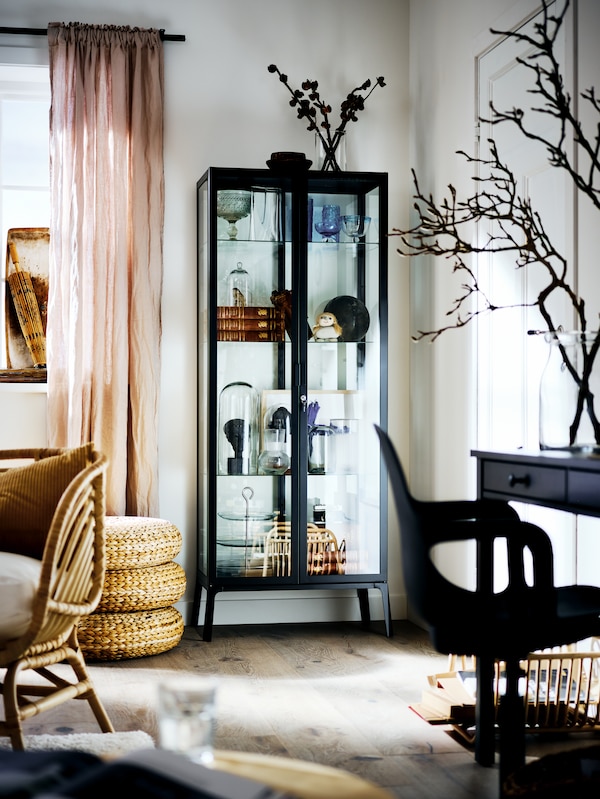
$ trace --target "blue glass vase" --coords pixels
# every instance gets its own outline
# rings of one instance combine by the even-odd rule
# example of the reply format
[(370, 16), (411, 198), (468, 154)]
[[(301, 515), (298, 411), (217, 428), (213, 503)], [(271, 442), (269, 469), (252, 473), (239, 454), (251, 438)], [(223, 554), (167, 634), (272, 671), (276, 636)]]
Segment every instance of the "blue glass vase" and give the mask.
[(324, 205), (322, 211), (321, 220), (315, 223), (315, 228), (322, 236), (323, 242), (339, 242), (339, 233), (341, 229), (340, 205)]

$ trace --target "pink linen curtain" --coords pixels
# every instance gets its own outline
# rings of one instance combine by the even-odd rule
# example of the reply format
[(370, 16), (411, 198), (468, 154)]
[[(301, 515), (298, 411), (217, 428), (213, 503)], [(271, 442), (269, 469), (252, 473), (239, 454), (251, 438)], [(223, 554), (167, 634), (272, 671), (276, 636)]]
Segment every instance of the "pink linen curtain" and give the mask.
[(53, 23), (48, 27), (51, 91), (50, 134), (51, 189), (50, 258), (48, 327), (48, 425), (50, 446), (76, 446), (91, 439), (110, 459), (106, 496), (109, 515), (158, 516), (158, 418), (160, 363), (163, 217), (164, 212), (163, 141), (163, 49), (159, 31), (124, 27)]

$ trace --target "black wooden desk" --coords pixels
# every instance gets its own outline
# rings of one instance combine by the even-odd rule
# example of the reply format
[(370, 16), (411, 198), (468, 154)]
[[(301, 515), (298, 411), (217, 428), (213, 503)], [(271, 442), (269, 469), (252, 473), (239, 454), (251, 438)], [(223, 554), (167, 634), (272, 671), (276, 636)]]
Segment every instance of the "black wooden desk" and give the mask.
[[(600, 516), (600, 456), (588, 456), (557, 451), (529, 451), (521, 450), (506, 452), (472, 450), (470, 454), (477, 459), (477, 498), (490, 498), (534, 504), (578, 514)], [(494, 760), (494, 722), (493, 700), (489, 690), (477, 705), (476, 760), (483, 765), (491, 765)], [(480, 686), (491, 685), (493, 664), (478, 664), (478, 681)]]
[(583, 515), (600, 516), (600, 455), (588, 456), (557, 451), (529, 452), (525, 451), (499, 452), (472, 450), (471, 455), (477, 458), (477, 493), (479, 498), (493, 498), (535, 504)]

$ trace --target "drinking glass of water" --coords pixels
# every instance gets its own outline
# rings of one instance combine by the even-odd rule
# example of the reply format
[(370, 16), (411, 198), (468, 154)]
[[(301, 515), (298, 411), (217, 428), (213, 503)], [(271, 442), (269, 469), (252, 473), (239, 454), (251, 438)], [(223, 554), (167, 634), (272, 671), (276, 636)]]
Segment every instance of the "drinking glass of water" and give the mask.
[(158, 713), (159, 747), (185, 756), (194, 762), (209, 766), (213, 760), (213, 745), (216, 722), (216, 704), (217, 682), (215, 677), (198, 675), (163, 681), (158, 687)]

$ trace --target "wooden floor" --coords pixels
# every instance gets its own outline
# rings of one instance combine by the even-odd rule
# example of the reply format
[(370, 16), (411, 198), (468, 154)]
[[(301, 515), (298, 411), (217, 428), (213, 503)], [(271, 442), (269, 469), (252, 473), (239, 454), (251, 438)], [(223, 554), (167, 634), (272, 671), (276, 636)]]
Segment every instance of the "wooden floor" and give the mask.
[[(392, 794), (403, 799), (442, 797), (452, 799), (493, 799), (498, 796), (498, 769), (478, 767), (470, 750), (451, 735), (449, 728), (429, 725), (410, 710), (409, 705), (419, 700), (427, 675), (446, 670), (447, 658), (432, 651), (425, 633), (407, 622), (396, 622), (393, 638), (387, 639), (376, 625), (369, 632), (356, 624), (330, 624), (215, 627), (212, 643), (204, 643), (195, 627), (187, 629), (180, 645), (170, 652), (150, 658), (89, 665), (96, 687), (117, 730), (144, 730), (156, 739), (155, 699), (156, 687), (163, 675), (186, 672), (218, 674), (219, 679), (217, 747), (291, 757), (341, 767), (388, 788)], [(82, 732), (98, 731), (87, 704), (73, 700), (26, 723), (26, 734)], [(599, 742), (588, 734), (549, 741), (528, 737), (528, 754), (533, 756)]]

